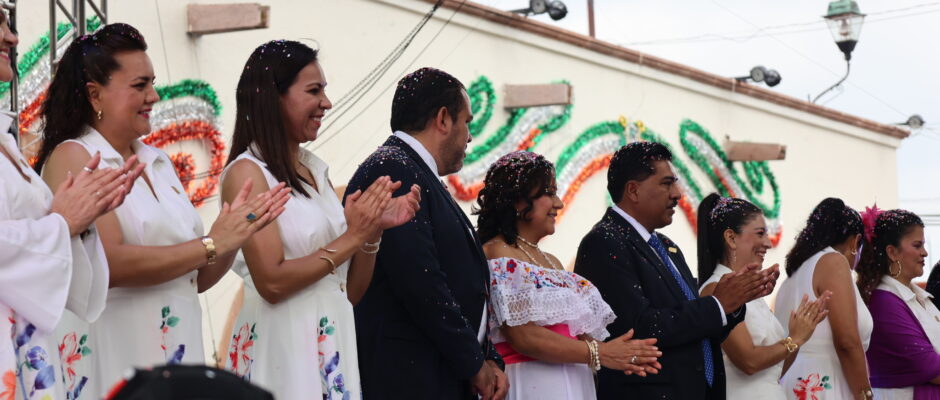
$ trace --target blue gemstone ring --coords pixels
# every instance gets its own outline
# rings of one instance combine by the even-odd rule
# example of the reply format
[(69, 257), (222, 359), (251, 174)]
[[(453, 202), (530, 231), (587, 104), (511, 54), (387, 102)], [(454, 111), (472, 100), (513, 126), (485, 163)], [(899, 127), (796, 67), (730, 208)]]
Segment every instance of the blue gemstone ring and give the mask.
[(250, 222), (254, 222), (258, 217), (253, 213), (249, 213), (246, 217), (246, 219)]

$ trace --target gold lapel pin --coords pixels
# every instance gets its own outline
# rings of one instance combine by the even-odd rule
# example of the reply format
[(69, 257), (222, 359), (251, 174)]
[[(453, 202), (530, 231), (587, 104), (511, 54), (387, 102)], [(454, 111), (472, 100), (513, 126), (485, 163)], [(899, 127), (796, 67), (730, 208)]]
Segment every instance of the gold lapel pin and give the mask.
[(673, 247), (669, 247), (668, 250), (670, 252), (675, 254), (676, 252), (677, 254), (677, 248)]

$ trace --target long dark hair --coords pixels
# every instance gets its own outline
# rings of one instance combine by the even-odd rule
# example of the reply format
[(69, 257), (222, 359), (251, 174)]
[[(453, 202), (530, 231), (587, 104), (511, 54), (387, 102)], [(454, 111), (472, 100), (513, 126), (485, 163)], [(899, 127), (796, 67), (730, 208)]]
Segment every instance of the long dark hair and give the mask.
[(229, 157), (226, 165), (230, 164), (254, 143), (260, 153), (256, 155), (263, 159), (268, 169), (277, 181), (285, 182), (295, 192), (309, 198), (309, 194), (300, 183), (308, 183), (296, 171), (293, 165), (286, 127), (282, 115), (280, 103), (280, 96), (287, 92), (301, 70), (312, 63), (317, 62), (318, 51), (296, 41), (276, 40), (263, 44), (255, 49), (247, 60), (236, 89), (236, 118)]
[[(526, 151), (517, 151), (503, 156), (490, 167), (485, 177), (484, 184), (476, 199), (477, 207), (473, 214), (478, 215), (478, 238), (484, 243), (501, 234), (507, 243), (514, 246), (518, 233), (516, 224), (519, 219), (527, 220), (533, 205), (533, 200), (547, 194), (554, 194), (555, 186), (555, 167), (541, 155)], [(515, 204), (522, 199), (527, 205), (522, 211), (517, 213)]]
[(860, 260), (856, 270), (858, 275), (857, 284), (861, 295), (866, 304), (869, 300), (871, 293), (879, 284), (884, 276), (890, 273), (891, 264), (887, 252), (887, 246), (892, 245), (896, 247), (900, 246), (901, 239), (917, 226), (925, 227), (920, 217), (910, 211), (899, 209), (885, 211), (879, 214), (873, 210), (874, 215), (865, 213), (873, 218), (866, 219), (865, 227), (864, 244)]
[(807, 219), (806, 225), (797, 237), (796, 242), (786, 256), (786, 271), (788, 275), (794, 274), (804, 262), (818, 252), (826, 248), (843, 242), (851, 236), (861, 234), (863, 230), (862, 221), (858, 212), (845, 204), (840, 198), (826, 198), (819, 203)]
[(743, 199), (722, 197), (716, 193), (712, 193), (702, 200), (698, 207), (697, 236), (698, 277), (700, 285), (710, 278), (719, 262), (725, 254), (724, 232), (729, 229), (740, 235), (743, 226), (750, 222), (753, 218), (762, 214), (761, 210), (753, 204)]
[(95, 112), (88, 96), (87, 83), (95, 82), (106, 86), (109, 82), (111, 73), (121, 68), (114, 55), (129, 51), (147, 51), (147, 45), (142, 35), (132, 26), (122, 23), (108, 24), (92, 34), (82, 36), (71, 43), (60, 60), (41, 107), (41, 114), (43, 118), (43, 141), (39, 151), (35, 169), (39, 172), (54, 149), (64, 141), (78, 138), (84, 131), (85, 127), (92, 124)]

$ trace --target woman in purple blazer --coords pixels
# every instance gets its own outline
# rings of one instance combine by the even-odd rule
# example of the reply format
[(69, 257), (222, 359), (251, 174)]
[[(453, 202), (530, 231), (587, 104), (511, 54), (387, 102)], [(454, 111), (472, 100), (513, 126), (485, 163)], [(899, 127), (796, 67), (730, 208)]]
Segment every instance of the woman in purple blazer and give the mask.
[(924, 274), (925, 259), (927, 255), (924, 236), (924, 224), (918, 216), (906, 210), (881, 211), (876, 208), (867, 210), (863, 215), (865, 226), (865, 242), (860, 262), (857, 268), (859, 289), (869, 308), (875, 325), (867, 355), (870, 371), (870, 380), (877, 399), (940, 399), (940, 311), (931, 300), (932, 296), (911, 281)]

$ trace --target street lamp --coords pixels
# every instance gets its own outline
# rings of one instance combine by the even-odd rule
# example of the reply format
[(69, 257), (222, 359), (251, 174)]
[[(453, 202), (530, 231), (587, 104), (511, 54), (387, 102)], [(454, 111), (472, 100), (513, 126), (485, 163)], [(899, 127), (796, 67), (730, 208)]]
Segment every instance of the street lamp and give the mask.
[(567, 9), (564, 3), (559, 0), (530, 0), (529, 7), (521, 9), (511, 10), (509, 12), (525, 15), (534, 15), (548, 13), (551, 19), (557, 21), (563, 18), (567, 15)]
[(857, 2), (850, 0), (836, 0), (828, 4), (828, 13), (824, 17), (828, 25), (834, 40), (839, 48), (844, 54), (847, 62), (851, 59), (851, 53), (857, 44), (865, 15), (860, 12)]
[(735, 77), (734, 79), (740, 82), (745, 82), (750, 79), (755, 82), (764, 82), (768, 87), (773, 87), (780, 83), (781, 77), (779, 73), (775, 70), (766, 68), (762, 66), (757, 66), (752, 68), (748, 76)]
[(857, 44), (865, 15), (861, 13), (856, 1), (852, 0), (834, 0), (828, 4), (828, 11), (824, 18), (837, 45), (844, 55), (846, 62), (846, 75), (835, 84), (816, 96), (812, 102), (815, 103), (826, 93), (834, 89), (843, 83), (849, 74), (850, 66), (851, 54)]

